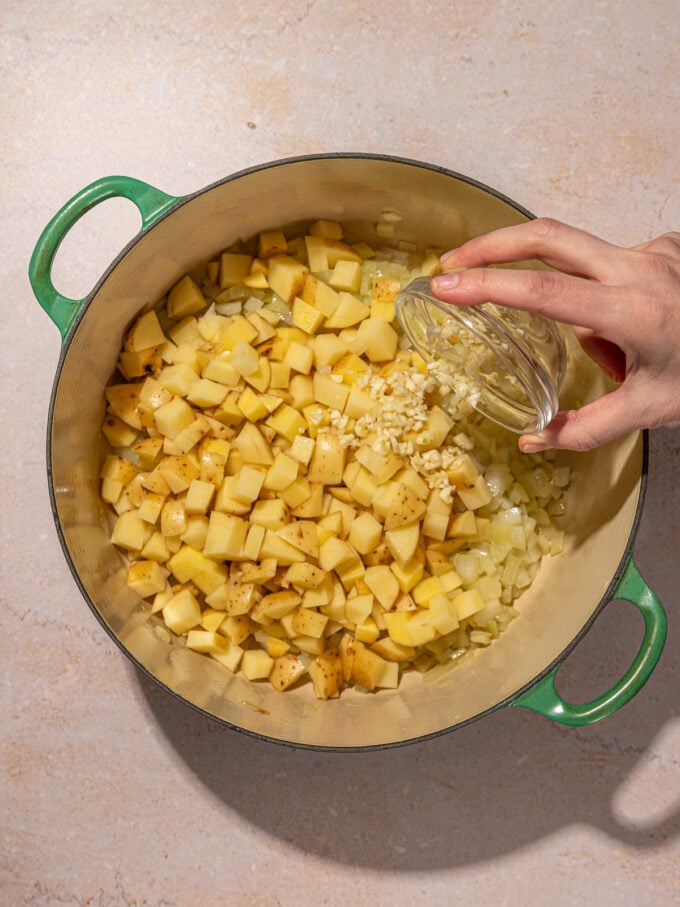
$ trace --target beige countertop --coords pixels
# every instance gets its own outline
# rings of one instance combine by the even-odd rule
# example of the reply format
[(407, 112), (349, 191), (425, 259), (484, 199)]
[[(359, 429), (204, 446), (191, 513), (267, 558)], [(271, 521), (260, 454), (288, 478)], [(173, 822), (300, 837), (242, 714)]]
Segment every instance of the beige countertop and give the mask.
[[(0, 389), (3, 415), (0, 595), (2, 599), (0, 807), (0, 905), (190, 906), (195, 905), (489, 905), (670, 905), (678, 902), (680, 792), (677, 623), (680, 433), (675, 427), (651, 435), (648, 493), (635, 549), (638, 566), (671, 615), (669, 640), (657, 670), (638, 698), (610, 719), (580, 730), (560, 727), (528, 711), (507, 709), (432, 742), (364, 754), (299, 752), (225, 730), (177, 701), (140, 675), (95, 621), (74, 584), (57, 539), (48, 498), (44, 451), (47, 408), (59, 354), (59, 333), (38, 307), (27, 280), (28, 258), (45, 223), (74, 193), (97, 177), (118, 173), (137, 177), (175, 195), (188, 194), (246, 166), (293, 155), (348, 150), (400, 155), (442, 165), (493, 186), (536, 213), (553, 215), (627, 245), (678, 227), (678, 58), (680, 22), (672, 0), (577, 2), (351, 2), (207, 3), (5, 0), (0, 9), (0, 71), (3, 87), (1, 295), (3, 351)], [(67, 295), (84, 295), (139, 226), (133, 206), (118, 199), (98, 207), (69, 234), (54, 266), (55, 283)], [(611, 605), (568, 661), (561, 675), (562, 689), (575, 700), (593, 698), (624, 672), (639, 644), (642, 623), (631, 606)]]

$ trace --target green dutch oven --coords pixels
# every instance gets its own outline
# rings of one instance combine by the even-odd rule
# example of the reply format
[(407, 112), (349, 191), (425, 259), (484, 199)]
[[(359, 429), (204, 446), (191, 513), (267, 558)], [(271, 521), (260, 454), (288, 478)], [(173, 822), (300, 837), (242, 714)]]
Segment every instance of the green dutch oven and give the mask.
[[(316, 701), (307, 685), (280, 695), (268, 684), (252, 683), (158, 633), (148, 618), (148, 607), (126, 585), (126, 559), (109, 543), (110, 518), (100, 499), (98, 474), (105, 448), (99, 432), (104, 410), (104, 389), (113, 372), (125, 329), (140, 310), (158, 300), (185, 272), (241, 238), (263, 230), (321, 217), (343, 221), (360, 237), (370, 241), (380, 211), (396, 208), (402, 215), (397, 237), (425, 247), (451, 248), (471, 236), (530, 219), (532, 215), (511, 200), (467, 177), (429, 164), (391, 157), (348, 153), (284, 159), (239, 172), (186, 197), (174, 197), (127, 176), (102, 178), (75, 195), (51, 220), (37, 243), (30, 265), (30, 279), (38, 301), (62, 333), (63, 345), (49, 409), (47, 459), (50, 493), (57, 530), (67, 562), (86, 601), (107, 632), (137, 666), (174, 695), (227, 726), (277, 742), (318, 749), (357, 750), (403, 744), (451, 731), (500, 708), (522, 706), (568, 726), (589, 724), (614, 713), (640, 691), (660, 657), (666, 634), (666, 617), (661, 604), (635, 568), (632, 553), (646, 486), (647, 434), (634, 433), (586, 454), (560, 454), (575, 470), (563, 524), (567, 539), (564, 554), (544, 560), (537, 578), (519, 601), (520, 615), (500, 638), (434, 683), (424, 683), (420, 674), (406, 675), (398, 690), (368, 694), (347, 690), (338, 701)], [(644, 637), (634, 661), (619, 681), (592, 701), (577, 705), (564, 701), (554, 687), (559, 668), (605, 606), (621, 599), (633, 603), (644, 617)], [(87, 298), (76, 300), (61, 295), (52, 284), (51, 269), (59, 244), (74, 224), (93, 207), (114, 196), (128, 198), (141, 212), (142, 229), (108, 268)], [(562, 397), (563, 406), (585, 401), (605, 391), (602, 376), (571, 340), (569, 373)]]

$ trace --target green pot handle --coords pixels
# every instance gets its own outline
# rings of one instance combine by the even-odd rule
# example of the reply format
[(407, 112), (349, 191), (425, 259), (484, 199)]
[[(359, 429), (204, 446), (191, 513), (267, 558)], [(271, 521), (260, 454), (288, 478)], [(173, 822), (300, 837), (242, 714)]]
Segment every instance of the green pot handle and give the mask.
[(667, 630), (667, 618), (660, 601), (638, 572), (631, 555), (627, 563), (622, 576), (610, 600), (625, 600), (637, 606), (644, 617), (645, 633), (641, 646), (632, 664), (620, 680), (605, 693), (592, 701), (577, 706), (563, 700), (557, 693), (555, 687), (555, 678), (561, 664), (529, 690), (510, 704), (531, 709), (553, 720), (566, 725), (579, 726), (587, 725), (613, 714), (637, 694), (649, 678), (658, 661), (664, 646)]
[(38, 302), (59, 329), (64, 340), (86, 299), (72, 299), (57, 292), (53, 285), (51, 277), (52, 264), (57, 251), (66, 234), (83, 215), (100, 203), (113, 197), (124, 197), (133, 202), (141, 213), (142, 231), (179, 200), (141, 181), (126, 176), (112, 176), (99, 179), (83, 189), (67, 202), (45, 227), (35, 247), (29, 266), (29, 279)]

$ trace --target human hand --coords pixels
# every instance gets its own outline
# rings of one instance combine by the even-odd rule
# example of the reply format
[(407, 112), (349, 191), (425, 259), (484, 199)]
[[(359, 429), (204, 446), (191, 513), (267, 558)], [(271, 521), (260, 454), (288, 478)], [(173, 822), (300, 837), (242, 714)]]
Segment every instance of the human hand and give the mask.
[[(634, 430), (659, 426), (680, 419), (680, 233), (669, 233), (629, 249), (616, 246), (583, 231), (551, 219), (541, 218), (476, 237), (440, 257), (443, 273), (430, 281), (433, 294), (443, 301), (457, 305), (476, 305), (487, 301), (507, 307), (530, 310), (572, 326), (585, 352), (620, 384), (615, 390), (577, 410), (561, 411), (541, 433), (521, 436), (519, 446), (525, 453), (554, 447), (585, 451)], [(488, 264), (528, 260), (537, 259), (557, 270), (550, 271), (485, 268)]]

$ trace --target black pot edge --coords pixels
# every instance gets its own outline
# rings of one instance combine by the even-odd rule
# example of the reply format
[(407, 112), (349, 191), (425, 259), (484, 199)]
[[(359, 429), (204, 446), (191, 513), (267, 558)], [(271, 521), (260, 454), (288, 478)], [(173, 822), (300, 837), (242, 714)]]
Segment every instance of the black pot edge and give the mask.
[(71, 557), (58, 517), (53, 479), (51, 448), (51, 435), (56, 397), (64, 361), (83, 315), (105, 281), (140, 238), (185, 204), (217, 187), (249, 174), (293, 163), (323, 159), (362, 159), (404, 164), (440, 173), (469, 184), (496, 197), (529, 219), (535, 219), (535, 215), (502, 193), (473, 178), (438, 165), (397, 156), (358, 152), (337, 152), (289, 157), (246, 168), (182, 197), (164, 212), (148, 227), (133, 237), (113, 260), (86, 298), (63, 343), (58, 363), (48, 410), (46, 452), (48, 487), (51, 508), (60, 544), (71, 573), (82, 596), (98, 621), (110, 637), (137, 669), (175, 699), (217, 724), (263, 742), (270, 743), (296, 750), (337, 753), (358, 753), (399, 748), (436, 739), (468, 725), (514, 703), (563, 662), (585, 636), (611, 598), (630, 558), (642, 514), (647, 483), (649, 448), (648, 430), (643, 431), (643, 459), (640, 482), (640, 490), (632, 527), (624, 552), (607, 590), (582, 629), (566, 648), (541, 672), (511, 696), (469, 718), (434, 732), (396, 741), (347, 747), (293, 742), (258, 733), (228, 722), (197, 706), (166, 686), (130, 653), (107, 624), (85, 590)]

